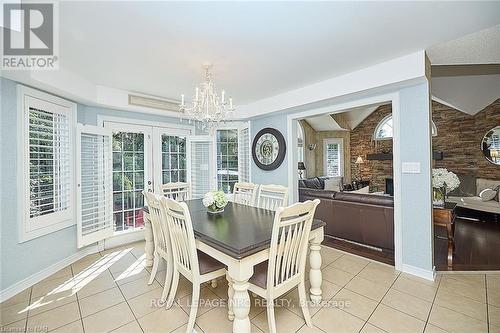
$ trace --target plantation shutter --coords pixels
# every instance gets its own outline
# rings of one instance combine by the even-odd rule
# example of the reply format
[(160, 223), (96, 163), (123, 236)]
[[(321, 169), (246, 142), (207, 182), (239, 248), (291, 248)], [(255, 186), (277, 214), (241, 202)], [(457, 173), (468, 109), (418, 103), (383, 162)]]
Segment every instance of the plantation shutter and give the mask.
[(25, 152), (27, 159), (26, 170), (29, 174), (29, 183), (27, 184), (29, 204), (29, 213), (30, 222), (29, 229), (32, 230), (42, 226), (47, 219), (52, 220), (72, 219), (72, 195), (71, 191), (72, 183), (72, 175), (71, 164), (72, 160), (71, 149), (72, 142), (71, 135), (71, 118), (68, 108), (32, 97), (28, 96), (25, 99), (27, 123), (25, 123), (27, 135), (25, 145), (30, 148)]
[(112, 175), (111, 131), (101, 127), (89, 126), (79, 124), (77, 128), (77, 144), (76, 148), (77, 158), (77, 239), (79, 249), (85, 246), (110, 237), (113, 233), (112, 196)]
[(203, 198), (204, 194), (215, 189), (215, 183), (214, 178), (215, 174), (214, 169), (214, 142), (212, 137), (204, 136), (192, 136), (187, 138), (188, 168), (188, 180), (191, 185), (192, 195), (193, 199)]
[(239, 142), (239, 164), (238, 162), (239, 170), (239, 182), (250, 182), (250, 131), (248, 126), (240, 129), (238, 138)]

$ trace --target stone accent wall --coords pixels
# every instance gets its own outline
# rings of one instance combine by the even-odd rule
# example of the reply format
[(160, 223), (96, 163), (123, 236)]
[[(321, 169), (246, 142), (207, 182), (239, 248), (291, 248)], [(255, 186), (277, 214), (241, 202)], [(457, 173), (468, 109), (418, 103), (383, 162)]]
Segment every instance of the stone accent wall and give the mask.
[[(353, 178), (357, 178), (359, 170), (363, 180), (370, 180), (370, 189), (372, 192), (377, 191), (385, 191), (385, 178), (392, 178), (393, 165), (392, 160), (372, 161), (365, 160), (368, 153), (381, 153), (383, 152), (392, 153), (392, 140), (374, 141), (373, 136), (376, 127), (383, 118), (392, 113), (392, 108), (390, 104), (379, 107), (354, 129), (350, 132), (351, 152), (350, 161)], [(365, 163), (358, 165), (354, 163), (359, 155), (362, 157)]]
[(496, 179), (500, 179), (500, 166), (492, 164), (484, 156), (480, 148), (481, 143), (484, 136), (487, 132), (496, 126), (500, 126), (500, 99), (497, 100), (484, 109), (480, 112), (473, 116), (464, 113), (436, 102), (432, 102), (433, 110), (433, 119), (437, 128), (438, 137), (433, 137), (433, 149), (437, 151), (443, 151), (445, 155), (443, 160), (434, 161), (434, 167), (445, 168), (458, 174), (468, 175), (472, 175), (478, 178)]
[[(479, 178), (500, 179), (500, 167), (491, 163), (483, 156), (480, 145), (484, 135), (495, 126), (500, 126), (500, 98), (474, 116), (469, 115), (434, 101), (432, 102), (433, 120), (437, 129), (437, 135), (432, 138), (433, 151), (444, 151), (444, 159), (434, 161), (434, 168), (445, 168), (460, 175), (471, 175)], [(354, 162), (359, 155), (365, 159), (367, 153), (382, 152), (392, 152), (392, 140), (373, 142), (372, 138), (375, 128), (384, 117), (392, 112), (390, 104), (381, 106), (369, 116), (351, 132), (351, 166), (354, 177), (358, 169)], [(371, 179), (372, 191), (385, 190), (385, 178), (392, 177), (392, 161), (365, 161), (366, 163), (362, 165), (361, 172), (363, 179)]]

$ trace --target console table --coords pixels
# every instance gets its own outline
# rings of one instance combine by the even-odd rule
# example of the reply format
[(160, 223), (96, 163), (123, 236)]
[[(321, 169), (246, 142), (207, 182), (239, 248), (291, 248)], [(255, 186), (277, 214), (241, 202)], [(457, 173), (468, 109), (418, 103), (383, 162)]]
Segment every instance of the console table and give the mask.
[(456, 213), (455, 212), (456, 204), (454, 203), (447, 202), (444, 207), (440, 207), (436, 206), (433, 207), (433, 224), (436, 226), (445, 227), (447, 231), (448, 250), (447, 263), (448, 268), (451, 269), (453, 262), (453, 254), (455, 246), (454, 239), (454, 234)]

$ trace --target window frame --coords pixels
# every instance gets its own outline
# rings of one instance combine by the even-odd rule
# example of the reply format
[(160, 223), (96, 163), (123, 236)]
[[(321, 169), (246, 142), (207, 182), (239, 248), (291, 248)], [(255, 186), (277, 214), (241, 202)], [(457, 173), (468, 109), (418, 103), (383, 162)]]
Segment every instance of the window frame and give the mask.
[[(344, 148), (343, 139), (341, 138), (325, 138), (323, 141), (323, 172), (324, 176), (331, 177), (343, 177), (344, 175)], [(327, 147), (328, 144), (338, 144), (339, 146), (339, 175), (335, 176), (329, 176), (327, 173)]]
[[(18, 174), (17, 178), (18, 188), (18, 210), (21, 215), (18, 221), (19, 244), (66, 228), (76, 224), (75, 187), (76, 189), (75, 176), (75, 141), (76, 119), (77, 104), (41, 91), (30, 88), (22, 85), (17, 85), (18, 131), (18, 141), (17, 145), (18, 155)], [(55, 212), (36, 217), (30, 217), (30, 194), (29, 181), (30, 173), (29, 128), (29, 114), (27, 110), (29, 107), (29, 98), (39, 100), (43, 103), (48, 104), (53, 104), (60, 109), (56, 112), (66, 114), (68, 118), (69, 130), (69, 185), (69, 205), (68, 209), (63, 212)]]
[[(380, 128), (390, 119), (392, 119), (392, 113), (391, 113), (382, 118), (375, 128), (372, 137), (374, 141), (378, 141), (391, 140), (393, 139), (393, 136), (387, 137), (377, 137), (377, 134)], [(431, 124), (432, 128), (431, 129), (432, 137), (436, 137), (437, 135), (437, 127), (434, 122), (435, 121), (431, 120)], [(393, 127), (394, 129), (394, 124)]]
[[(241, 182), (242, 172), (242, 165), (240, 162), (240, 157), (243, 152), (240, 146), (241, 144), (241, 131), (247, 128), (249, 137), (248, 158), (248, 182), (251, 182), (252, 155), (251, 148), (251, 130), (249, 122), (235, 121), (230, 122), (224, 123), (219, 124), (216, 129), (212, 136), (213, 138), (213, 170), (215, 177), (215, 184), (218, 191), (218, 179), (217, 156), (217, 135), (216, 131), (221, 130), (237, 130), (238, 159), (238, 181), (236, 182)], [(227, 193), (227, 195), (231, 195), (232, 193)]]

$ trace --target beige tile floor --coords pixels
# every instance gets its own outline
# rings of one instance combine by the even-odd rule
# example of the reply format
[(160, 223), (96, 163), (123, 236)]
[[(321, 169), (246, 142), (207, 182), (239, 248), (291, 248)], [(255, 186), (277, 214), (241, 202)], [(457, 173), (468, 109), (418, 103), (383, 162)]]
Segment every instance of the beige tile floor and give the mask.
[[(399, 273), (390, 267), (335, 250), (324, 247), (322, 251), (323, 261), (323, 293), (325, 304), (311, 307), (312, 321), (316, 327), (310, 328), (304, 325), (296, 291), (292, 291), (281, 299), (282, 306), (276, 308), (277, 332), (489, 332), (500, 332), (500, 274), (439, 274), (435, 283)], [(184, 332), (188, 317), (191, 289), (190, 283), (184, 279), (180, 282), (175, 305), (169, 310), (154, 305), (154, 301), (160, 298), (165, 270), (159, 272), (154, 283), (148, 286), (149, 271), (145, 266), (144, 243), (136, 243), (132, 245), (88, 256), (1, 304), (1, 332), (43, 331), (58, 332), (123, 332), (127, 333), (144, 332)], [(230, 332), (232, 325), (227, 319), (227, 309), (224, 302), (227, 298), (227, 283), (223, 278), (216, 289), (208, 285), (203, 288), (201, 298), (207, 301), (200, 306), (196, 323), (196, 332)], [(253, 302), (250, 314), (253, 332), (268, 332), (265, 308), (258, 305), (258, 299), (252, 298)]]

